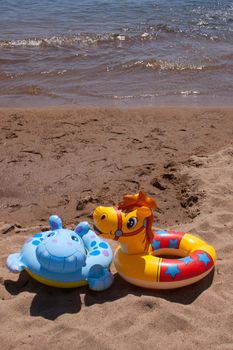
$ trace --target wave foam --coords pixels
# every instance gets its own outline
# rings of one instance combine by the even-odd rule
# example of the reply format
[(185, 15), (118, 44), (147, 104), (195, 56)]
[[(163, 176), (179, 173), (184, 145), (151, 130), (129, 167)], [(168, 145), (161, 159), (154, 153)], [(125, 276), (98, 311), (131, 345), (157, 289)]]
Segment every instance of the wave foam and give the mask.
[(122, 68), (128, 70), (128, 69), (137, 68), (156, 70), (169, 71), (199, 71), (204, 69), (206, 67), (203, 65), (195, 65), (190, 63), (180, 62), (176, 62), (159, 60), (147, 61), (139, 60), (137, 61), (129, 62), (122, 65)]

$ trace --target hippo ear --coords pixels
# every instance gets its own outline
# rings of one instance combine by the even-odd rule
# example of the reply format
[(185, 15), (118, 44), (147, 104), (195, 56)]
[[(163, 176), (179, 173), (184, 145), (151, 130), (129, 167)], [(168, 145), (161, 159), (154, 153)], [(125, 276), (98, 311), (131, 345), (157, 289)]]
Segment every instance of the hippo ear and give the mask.
[(82, 237), (90, 230), (90, 226), (88, 222), (82, 222), (80, 223), (79, 223), (75, 229), (75, 232), (81, 237)]
[(49, 222), (50, 225), (52, 230), (54, 230), (61, 229), (62, 227), (62, 221), (60, 217), (56, 215), (52, 215), (51, 217), (50, 215)]

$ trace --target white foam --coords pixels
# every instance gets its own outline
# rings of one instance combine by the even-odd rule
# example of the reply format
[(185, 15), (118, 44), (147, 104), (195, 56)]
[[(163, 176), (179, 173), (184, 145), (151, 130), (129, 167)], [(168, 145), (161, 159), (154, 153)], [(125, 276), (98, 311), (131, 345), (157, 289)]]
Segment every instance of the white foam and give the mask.
[(200, 91), (194, 90), (189, 90), (185, 91), (181, 91), (181, 93), (180, 91), (181, 95), (185, 96), (196, 95), (200, 94)]

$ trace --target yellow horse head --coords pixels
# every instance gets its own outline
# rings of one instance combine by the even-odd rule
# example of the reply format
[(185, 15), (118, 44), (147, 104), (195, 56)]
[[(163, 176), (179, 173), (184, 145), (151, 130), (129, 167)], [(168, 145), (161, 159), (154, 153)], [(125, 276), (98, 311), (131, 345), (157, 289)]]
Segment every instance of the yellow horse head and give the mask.
[(136, 253), (147, 252), (153, 237), (152, 229), (153, 216), (152, 209), (156, 209), (156, 204), (155, 200), (149, 197), (144, 192), (140, 192), (137, 194), (124, 196), (123, 201), (119, 203), (117, 207), (105, 207), (101, 206), (96, 208), (93, 215), (95, 224), (94, 228), (97, 233), (102, 235), (103, 237), (119, 241), (120, 244), (123, 251), (130, 254)]

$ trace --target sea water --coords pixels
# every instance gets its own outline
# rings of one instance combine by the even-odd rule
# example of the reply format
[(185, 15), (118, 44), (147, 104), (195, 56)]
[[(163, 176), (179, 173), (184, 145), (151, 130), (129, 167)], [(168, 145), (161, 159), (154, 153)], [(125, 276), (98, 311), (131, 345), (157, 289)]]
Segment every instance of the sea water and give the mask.
[(83, 0), (0, 0), (0, 107), (15, 106), (38, 106), (62, 104), (99, 105), (130, 105), (134, 104), (149, 105), (187, 104), (198, 105), (212, 104), (223, 105), (232, 105), (233, 89), (233, 1), (221, 0)]

